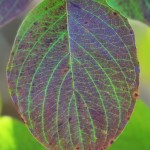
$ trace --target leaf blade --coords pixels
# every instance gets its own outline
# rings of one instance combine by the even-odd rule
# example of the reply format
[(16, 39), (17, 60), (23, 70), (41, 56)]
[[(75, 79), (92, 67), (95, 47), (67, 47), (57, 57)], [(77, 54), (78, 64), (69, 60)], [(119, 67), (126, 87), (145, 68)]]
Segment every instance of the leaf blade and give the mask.
[[(138, 87), (138, 73), (134, 70), (138, 65), (135, 48), (133, 33), (126, 19), (117, 14), (111, 9), (103, 3), (101, 5), (96, 2), (89, 0), (85, 2), (81, 1), (50, 1), (46, 0), (31, 12), (22, 25), (18, 33), (14, 46), (9, 64), (7, 69), (9, 86), (12, 91), (11, 95), (14, 101), (19, 105), (21, 113), (29, 126), (35, 137), (47, 147), (57, 149), (72, 149), (76, 148), (83, 149), (94, 149), (105, 148), (109, 146), (111, 141), (117, 137), (124, 127), (127, 122), (127, 118), (131, 113), (136, 99), (131, 95)], [(35, 19), (40, 13), (44, 15), (36, 20)], [(123, 95), (127, 95), (125, 101)], [(120, 79), (119, 83), (116, 76)], [(28, 25), (31, 25), (28, 30)]]

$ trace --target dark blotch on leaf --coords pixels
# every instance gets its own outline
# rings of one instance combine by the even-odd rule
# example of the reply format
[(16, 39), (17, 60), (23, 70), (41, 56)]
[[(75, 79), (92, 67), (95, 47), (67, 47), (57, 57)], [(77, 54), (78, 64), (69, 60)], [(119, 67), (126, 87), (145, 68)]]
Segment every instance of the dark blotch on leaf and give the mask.
[(110, 144), (113, 144), (114, 143), (113, 139), (111, 142), (110, 140)]
[(130, 120), (130, 116), (129, 117), (128, 115), (127, 120)]
[(36, 25), (39, 23), (35, 22), (32, 24)]
[(112, 14), (116, 16), (118, 14), (116, 12), (112, 12), (114, 13)]
[(46, 39), (45, 42), (46, 45), (48, 45), (54, 41), (51, 39)]
[(130, 31), (130, 34), (133, 34), (133, 31)]
[(80, 150), (80, 147), (78, 146), (74, 149), (76, 150)]
[(59, 9), (60, 10), (64, 10), (66, 8), (64, 6), (60, 6)]
[(66, 27), (62, 25), (61, 28), (62, 29), (64, 30)]
[(76, 8), (80, 9), (82, 8), (78, 5), (72, 2), (69, 2)]
[(70, 116), (69, 118), (69, 122), (71, 122), (72, 118)]

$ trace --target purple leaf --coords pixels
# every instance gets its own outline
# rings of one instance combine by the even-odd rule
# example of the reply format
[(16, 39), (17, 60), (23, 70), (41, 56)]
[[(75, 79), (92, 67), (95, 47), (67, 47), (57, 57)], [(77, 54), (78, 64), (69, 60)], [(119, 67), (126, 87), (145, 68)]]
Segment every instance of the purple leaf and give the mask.
[(13, 48), (7, 70), (10, 92), (13, 100), (19, 108), (20, 113), (25, 122), (29, 127), (35, 137), (48, 148), (56, 150), (104, 150), (112, 143), (124, 128), (132, 112), (138, 93), (139, 70), (137, 73), (138, 64), (134, 36), (133, 32), (127, 20), (109, 7), (106, 3), (100, 3), (90, 0), (70, 0), (66, 1), (58, 0), (45, 0), (29, 14), (23, 23), (17, 35)]

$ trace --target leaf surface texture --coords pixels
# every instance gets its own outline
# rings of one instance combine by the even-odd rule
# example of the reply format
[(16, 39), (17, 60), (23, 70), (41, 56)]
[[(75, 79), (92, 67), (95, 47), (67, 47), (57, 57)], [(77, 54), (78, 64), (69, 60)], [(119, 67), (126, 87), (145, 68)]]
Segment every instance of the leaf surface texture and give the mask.
[(126, 124), (135, 104), (136, 95), (138, 88), (138, 82), (139, 68), (136, 54), (136, 50), (133, 32), (126, 19), (115, 12), (111, 8), (105, 4), (90, 0), (85, 1), (81, 0), (70, 0), (66, 1), (62, 0), (45, 0), (36, 7), (27, 17), (23, 23), (17, 35), (13, 48), (7, 69), (8, 79), (10, 90), (13, 100), (19, 108), (21, 115), (35, 137), (48, 148), (56, 150), (97, 150), (107, 148), (123, 129)]
[(123, 15), (128, 18), (138, 20), (147, 24), (148, 25), (150, 25), (150, 1), (148, 0), (107, 0), (108, 4), (112, 7), (117, 10)]

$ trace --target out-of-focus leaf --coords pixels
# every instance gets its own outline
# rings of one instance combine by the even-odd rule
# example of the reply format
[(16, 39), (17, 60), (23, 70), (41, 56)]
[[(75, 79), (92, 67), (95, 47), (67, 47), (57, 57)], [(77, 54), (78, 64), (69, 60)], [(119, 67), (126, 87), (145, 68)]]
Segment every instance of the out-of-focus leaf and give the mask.
[(130, 120), (126, 128), (118, 139), (109, 149), (110, 150), (121, 150), (149, 150), (150, 148), (150, 108), (145, 104), (141, 101), (138, 101), (135, 108), (133, 115), (132, 115)]
[(18, 121), (9, 117), (0, 117), (0, 150), (35, 150), (46, 150), (45, 148), (36, 141), (30, 133), (25, 125)]
[(0, 0), (0, 27), (1, 27), (15, 18), (22, 13), (33, 0)]
[(150, 85), (150, 68), (149, 70), (150, 62), (150, 27), (143, 24), (139, 22), (130, 20), (130, 24), (132, 27), (134, 31), (135, 35), (138, 57), (140, 64), (140, 68), (141, 72), (140, 77), (140, 98), (150, 105), (150, 91), (149, 93)]
[(66, 1), (58, 0), (45, 0), (36, 8), (31, 12), (22, 25), (18, 33), (7, 69), (10, 92), (13, 100), (19, 108), (22, 117), (29, 127), (34, 136), (47, 147), (51, 149), (70, 150), (78, 149), (83, 150), (91, 149), (93, 150), (102, 149), (108, 147), (112, 142), (120, 133), (126, 124), (134, 106), (137, 96), (139, 72), (139, 67), (136, 55), (136, 51), (133, 31), (128, 23), (127, 19), (114, 12), (110, 7), (103, 3), (98, 3), (92, 0), (70, 0)]
[(136, 44), (138, 52), (138, 56), (141, 66), (140, 65), (141, 71), (141, 75), (145, 76), (145, 79), (148, 79), (150, 76), (150, 69), (148, 68), (150, 65), (150, 27), (147, 26), (143, 24), (130, 20), (130, 23), (134, 31), (136, 39)]
[(1, 116), (2, 108), (2, 104), (1, 93), (0, 95), (0, 114)]
[(148, 0), (107, 0), (108, 4), (112, 7), (120, 12), (121, 12), (121, 14), (128, 18), (135, 19), (143, 22), (149, 25), (150, 25), (150, 1)]

